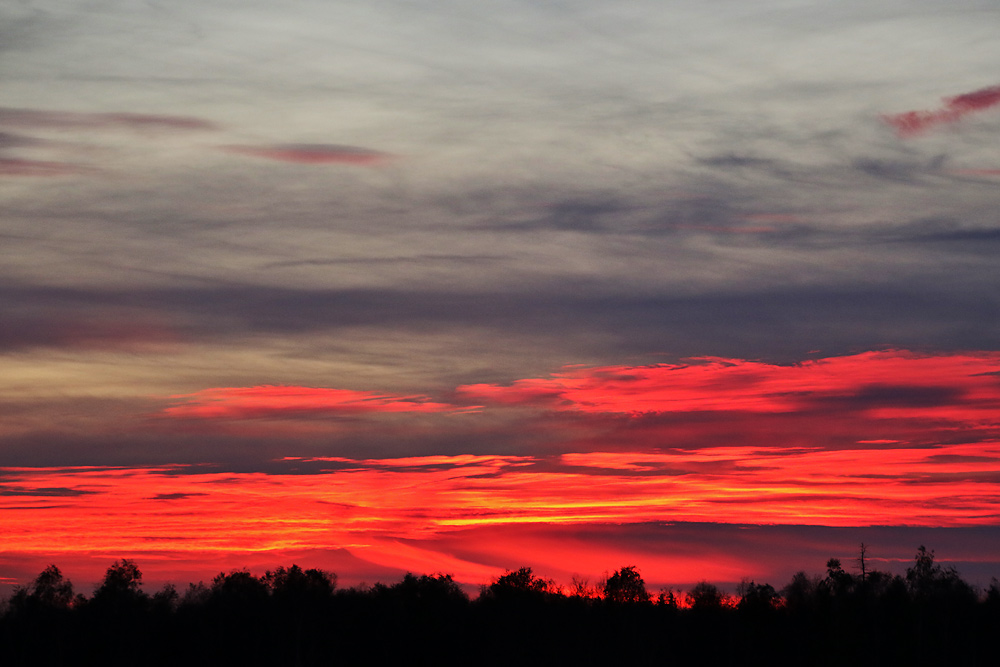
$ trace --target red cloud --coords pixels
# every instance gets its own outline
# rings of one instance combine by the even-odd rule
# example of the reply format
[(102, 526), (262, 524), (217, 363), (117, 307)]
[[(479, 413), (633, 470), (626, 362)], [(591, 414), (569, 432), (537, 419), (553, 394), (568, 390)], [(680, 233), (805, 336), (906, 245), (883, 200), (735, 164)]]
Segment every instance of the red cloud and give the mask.
[(441, 412), (453, 410), (455, 406), (432, 402), (425, 396), (392, 396), (363, 391), (291, 386), (264, 386), (207, 389), (191, 395), (173, 397), (185, 401), (163, 411), (166, 415), (183, 418), (238, 419), (346, 413), (401, 412)]
[(911, 136), (919, 134), (932, 127), (939, 124), (954, 122), (971, 113), (988, 109), (1000, 104), (1000, 86), (982, 89), (954, 97), (944, 99), (944, 107), (940, 109), (931, 111), (913, 111), (891, 115), (882, 115), (883, 120), (894, 127), (901, 136)]
[(734, 359), (702, 358), (686, 364), (633, 367), (623, 366), (573, 369), (544, 378), (518, 380), (511, 385), (481, 384), (458, 387), (459, 395), (473, 400), (502, 405), (527, 405), (561, 411), (631, 414), (713, 412), (783, 413), (812, 410), (826, 402), (841, 411), (865, 411), (871, 415), (888, 417), (935, 416), (995, 422), (1000, 406), (1000, 387), (993, 373), (1000, 373), (1000, 353), (932, 356), (899, 351), (883, 351), (809, 361), (793, 365), (779, 365)]
[[(830, 451), (734, 447), (695, 451), (681, 449), (640, 452), (570, 454), (538, 466), (526, 457), (490, 457), (477, 462), (461, 457), (450, 466), (447, 457), (357, 461), (354, 468), (288, 475), (256, 472), (218, 472), (196, 466), (165, 466), (153, 468), (0, 468), (0, 518), (4, 527), (4, 551), (50, 558), (55, 554), (134, 553), (151, 549), (180, 558), (222, 557), (239, 552), (287, 552), (300, 549), (348, 549), (370, 561), (410, 570), (416, 553), (401, 553), (401, 543), (420, 548), (461, 530), (529, 526), (550, 533), (564, 526), (647, 524), (669, 521), (814, 526), (995, 526), (1000, 515), (999, 442), (931, 448)], [(531, 554), (500, 541), (480, 544), (479, 563), (524, 559)], [(603, 536), (580, 533), (552, 547), (569, 554), (576, 539), (585, 550), (607, 542)], [(578, 564), (596, 575), (597, 562)]]
[(279, 145), (251, 146), (223, 146), (221, 150), (262, 158), (304, 164), (348, 164), (362, 166), (372, 166), (380, 164), (389, 159), (389, 155), (376, 151), (357, 147), (323, 144), (281, 144)]

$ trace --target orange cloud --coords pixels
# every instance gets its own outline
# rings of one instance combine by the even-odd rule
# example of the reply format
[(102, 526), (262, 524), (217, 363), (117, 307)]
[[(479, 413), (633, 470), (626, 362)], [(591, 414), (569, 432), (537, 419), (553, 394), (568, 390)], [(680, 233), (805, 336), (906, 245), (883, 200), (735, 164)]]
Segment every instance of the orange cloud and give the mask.
[(171, 397), (182, 401), (164, 410), (164, 414), (171, 417), (207, 419), (239, 419), (345, 413), (404, 412), (443, 412), (457, 409), (451, 405), (433, 402), (424, 396), (392, 396), (372, 392), (308, 387), (263, 385), (251, 387), (213, 388), (187, 395)]
[(954, 97), (944, 99), (944, 107), (940, 109), (931, 111), (912, 111), (898, 114), (882, 116), (883, 120), (894, 127), (901, 136), (911, 136), (919, 134), (937, 125), (955, 122), (972, 113), (985, 110), (1000, 105), (1000, 86), (996, 86), (982, 89)]

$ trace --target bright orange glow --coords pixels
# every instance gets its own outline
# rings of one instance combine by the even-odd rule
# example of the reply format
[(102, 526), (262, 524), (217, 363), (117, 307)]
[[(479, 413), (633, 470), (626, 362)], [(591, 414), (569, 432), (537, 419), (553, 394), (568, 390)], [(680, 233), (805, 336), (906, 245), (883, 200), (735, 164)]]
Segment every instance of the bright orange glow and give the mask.
[[(715, 358), (674, 365), (571, 368), (549, 377), (460, 387), (456, 403), (477, 403), (476, 410), (429, 398), (340, 389), (269, 386), (216, 388), (178, 397), (145, 426), (169, 435), (177, 425), (208, 439), (225, 427), (241, 437), (344, 436), (380, 428), (380, 436), (438, 435), (453, 427), (497, 437), (534, 439), (530, 454), (497, 454), (471, 440), (464, 454), (367, 458), (363, 456), (279, 456), (254, 471), (224, 472), (216, 465), (0, 468), (0, 516), (5, 554), (45, 561), (148, 556), (177, 563), (211, 563), (222, 569), (258, 562), (286, 562), (295, 554), (331, 554), (356, 572), (446, 571), (467, 583), (484, 583), (508, 566), (532, 565), (551, 576), (596, 575), (633, 562), (661, 580), (737, 579), (748, 571), (740, 555), (718, 550), (706, 561), (704, 549), (665, 554), (655, 548), (611, 542), (597, 527), (679, 524), (703, 525), (992, 527), (1000, 524), (1000, 353), (936, 355), (883, 351), (783, 365)], [(326, 415), (351, 414), (343, 430), (301, 430)], [(298, 451), (348, 451), (307, 446)]]
[[(221, 473), (192, 467), (3, 469), (4, 549), (24, 553), (89, 553), (282, 551), (343, 548), (389, 565), (405, 555), (407, 562), (429, 564), (434, 559), (420, 551), (419, 541), (458, 529), (501, 524), (552, 524), (678, 521), (801, 524), (840, 526), (901, 524), (935, 526), (988, 525), (1000, 521), (1000, 442), (929, 449), (853, 450), (842, 451), (724, 448), (690, 451), (567, 454), (551, 461), (526, 457), (440, 457), (353, 461), (353, 466), (307, 474)], [(418, 544), (402, 548), (399, 540), (415, 540)], [(471, 574), (479, 570), (471, 565), (462, 567)]]

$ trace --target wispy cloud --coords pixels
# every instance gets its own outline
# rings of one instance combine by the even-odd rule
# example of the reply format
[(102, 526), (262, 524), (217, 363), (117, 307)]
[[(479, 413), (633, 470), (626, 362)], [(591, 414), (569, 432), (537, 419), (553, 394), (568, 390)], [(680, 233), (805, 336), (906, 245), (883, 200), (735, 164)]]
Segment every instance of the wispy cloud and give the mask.
[(138, 129), (218, 130), (218, 125), (197, 117), (122, 112), (102, 113), (79, 112), (16, 108), (0, 108), (0, 126), (5, 127), (49, 128), (60, 129), (112, 128), (116, 127)]
[(0, 176), (56, 177), (84, 173), (93, 170), (85, 166), (65, 162), (7, 158), (0, 158)]
[(455, 406), (431, 401), (427, 396), (397, 396), (341, 389), (264, 385), (266, 386), (216, 388), (206, 389), (191, 395), (173, 397), (181, 402), (164, 410), (165, 415), (178, 418), (217, 419), (235, 419), (266, 418), (313, 415), (388, 412), (438, 412), (454, 410)]
[(392, 156), (376, 151), (359, 147), (325, 144), (275, 144), (258, 146), (250, 145), (235, 145), (219, 147), (224, 151), (272, 160), (305, 164), (343, 164), (361, 166), (377, 166), (390, 160)]
[(987, 110), (1000, 104), (1000, 86), (994, 86), (943, 99), (944, 105), (940, 109), (925, 111), (913, 111), (882, 116), (884, 120), (895, 128), (900, 135), (906, 137), (920, 134), (938, 125), (957, 122), (969, 114)]

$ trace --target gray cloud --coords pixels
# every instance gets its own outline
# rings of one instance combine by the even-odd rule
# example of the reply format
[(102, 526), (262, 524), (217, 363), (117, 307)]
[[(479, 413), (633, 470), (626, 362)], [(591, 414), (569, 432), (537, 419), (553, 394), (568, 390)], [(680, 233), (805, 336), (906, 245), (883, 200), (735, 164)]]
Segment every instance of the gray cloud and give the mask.
[[(203, 493), (187, 493), (180, 492), (176, 493), (161, 493), (149, 498), (152, 500), (179, 500), (189, 498), (195, 496), (203, 496), (208, 495)], [(167, 538), (155, 538), (158, 539), (169, 539)], [(145, 538), (149, 540), (154, 538)]]
[(47, 487), (35, 488), (6, 485), (0, 485), (0, 496), (35, 497), (75, 497), (83, 495), (88, 495), (96, 492), (91, 491), (61, 487)]
[[(979, 288), (933, 289), (928, 285), (894, 286), (870, 285), (836, 289), (807, 287), (690, 295), (601, 293), (600, 287), (582, 292), (553, 286), (534, 292), (452, 292), (408, 290), (304, 290), (263, 288), (254, 286), (152, 290), (57, 289), (9, 285), (0, 289), (3, 300), (0, 345), (9, 350), (38, 346), (113, 347), (146, 342), (212, 340), (251, 333), (293, 335), (363, 328), (371, 335), (404, 331), (418, 337), (476, 328), (536, 337), (539, 344), (556, 333), (564, 346), (584, 352), (598, 340), (607, 356), (665, 352), (678, 357), (708, 355), (793, 360), (819, 348), (830, 354), (880, 347), (990, 349), (998, 334), (996, 292), (989, 282)], [(27, 317), (30, 312), (57, 313), (59, 318)]]

